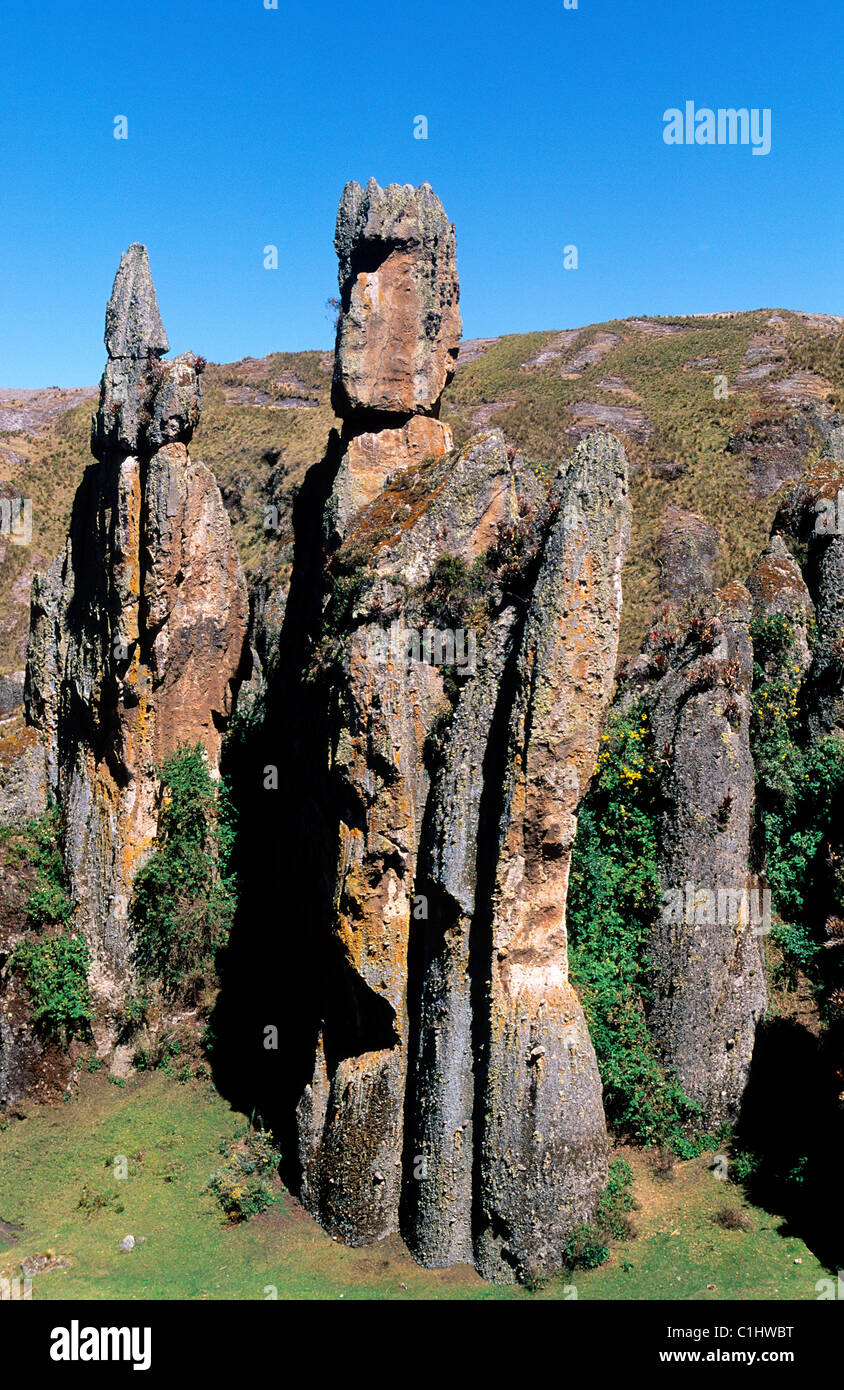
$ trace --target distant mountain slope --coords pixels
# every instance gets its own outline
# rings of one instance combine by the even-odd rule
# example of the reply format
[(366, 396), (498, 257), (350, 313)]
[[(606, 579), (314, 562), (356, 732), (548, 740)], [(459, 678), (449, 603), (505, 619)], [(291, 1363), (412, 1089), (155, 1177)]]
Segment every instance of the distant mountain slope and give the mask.
[[(569, 454), (573, 441), (595, 427), (622, 434), (632, 466), (633, 539), (625, 576), (622, 653), (636, 649), (659, 596), (658, 542), (666, 511), (673, 503), (698, 513), (717, 528), (722, 546), (717, 582), (745, 574), (767, 538), (782, 486), (798, 476), (833, 433), (844, 429), (844, 318), (828, 315), (761, 310), (712, 316), (621, 320), (558, 332), (542, 332), (463, 342), (455, 380), (445, 393), (443, 415), (452, 425), (458, 448), (474, 431), (494, 425), (544, 475)], [(292, 502), (308, 467), (319, 458), (334, 417), (330, 405), (331, 352), (277, 353), (205, 368), (203, 415), (192, 450), (217, 476), (249, 581), (278, 587), (289, 573)], [(74, 491), (90, 459), (88, 437), (96, 390), (0, 391), (0, 496), (32, 498), (32, 541), (21, 547), (0, 536), (0, 676), (22, 671), (32, 573), (46, 566), (64, 542)]]

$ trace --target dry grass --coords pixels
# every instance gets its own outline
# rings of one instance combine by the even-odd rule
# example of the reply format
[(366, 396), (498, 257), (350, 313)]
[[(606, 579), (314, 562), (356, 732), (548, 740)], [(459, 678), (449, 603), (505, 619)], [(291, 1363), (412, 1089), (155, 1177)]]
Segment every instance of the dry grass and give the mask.
[[(628, 405), (645, 414), (650, 430), (648, 439), (625, 438), (632, 471), (633, 529), (626, 570), (620, 656), (636, 651), (658, 600), (657, 542), (666, 508), (673, 503), (697, 512), (718, 529), (724, 546), (716, 580), (744, 579), (767, 537), (780, 495), (757, 500), (750, 495), (748, 456), (727, 451), (731, 435), (750, 424), (783, 418), (783, 407), (765, 399), (765, 388), (801, 370), (829, 382), (828, 404), (844, 403), (844, 335), (831, 323), (815, 323), (781, 310), (782, 324), (770, 326), (771, 311), (762, 310), (730, 317), (608, 322), (589, 326), (540, 365), (525, 366), (559, 337), (548, 331), (495, 339), (484, 353), (461, 366), (443, 401), (443, 417), (452, 424), (458, 449), (478, 428), (473, 422), (479, 409), (493, 407), (488, 420), (548, 478), (572, 450), (578, 401), (601, 406)], [(203, 415), (191, 452), (212, 469), (222, 489), (247, 577), (284, 585), (289, 574), (292, 502), (309, 466), (321, 457), (334, 419), (330, 404), (331, 355), (322, 352), (282, 353), (205, 369)], [(64, 541), (74, 492), (88, 461), (89, 416), (97, 401), (93, 398), (51, 422), (40, 436), (0, 435), (0, 444), (27, 455), (25, 463), (4, 469), (7, 484), (33, 499), (34, 533), (30, 549), (7, 547), (0, 571), (0, 673), (21, 667), (28, 617), (27, 592), (32, 570), (44, 566)], [(748, 389), (732, 391), (750, 344), (768, 340), (779, 354), (770, 374)], [(600, 360), (564, 376), (599, 342), (610, 343)], [(714, 398), (713, 377), (725, 374), (732, 389), (724, 401)], [(265, 530), (265, 507), (277, 508), (278, 530)], [(681, 472), (673, 478), (658, 475), (665, 462)]]

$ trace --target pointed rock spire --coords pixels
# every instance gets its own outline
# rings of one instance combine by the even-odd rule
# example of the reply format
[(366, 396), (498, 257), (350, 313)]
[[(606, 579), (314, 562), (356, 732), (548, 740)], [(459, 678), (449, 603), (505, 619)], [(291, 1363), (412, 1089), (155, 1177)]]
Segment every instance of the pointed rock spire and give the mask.
[(133, 243), (123, 255), (115, 278), (111, 296), (106, 310), (105, 343), (110, 359), (127, 358), (138, 360), (152, 355), (159, 358), (169, 351), (169, 344), (160, 315), (156, 293), (150, 270), (147, 249), (143, 244)]
[(146, 247), (134, 242), (122, 256), (106, 312), (105, 341), (109, 356), (100, 385), (99, 409), (92, 423), (91, 448), (95, 458), (104, 459), (110, 450), (135, 455), (156, 450), (171, 442), (188, 443), (199, 420), (202, 395), (201, 382), (196, 366), (199, 360), (190, 352), (166, 361), (158, 361), (170, 348), (160, 315), (155, 288), (152, 280)]
[(187, 446), (200, 415), (202, 361), (189, 352), (166, 362), (157, 360), (168, 349), (144, 246), (135, 244), (122, 258), (106, 313), (107, 360), (92, 428), (92, 450), (101, 466), (87, 469), (76, 492), (66, 552), (35, 586), (27, 664), (29, 722), (44, 730), (51, 787), (66, 826), (65, 865), (76, 909), (74, 921), (92, 952), (97, 1044), (101, 1056), (116, 1041), (120, 1013), (136, 969), (135, 923), (130, 908), (135, 873), (148, 857), (157, 835), (160, 783), (156, 770), (180, 742), (203, 746), (212, 775), (218, 771), (222, 739), (238, 684), (248, 616), (247, 592), (220, 492), (210, 471), (190, 458)]

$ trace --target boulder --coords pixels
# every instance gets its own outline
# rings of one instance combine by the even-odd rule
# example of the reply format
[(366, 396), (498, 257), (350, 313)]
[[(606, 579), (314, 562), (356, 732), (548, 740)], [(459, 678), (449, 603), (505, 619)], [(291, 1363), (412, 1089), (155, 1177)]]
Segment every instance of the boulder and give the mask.
[(659, 585), (661, 593), (670, 601), (679, 602), (714, 591), (716, 569), (720, 554), (720, 545), (717, 530), (696, 514), (676, 505), (671, 505), (666, 510), (657, 546), (657, 560), (660, 568)]

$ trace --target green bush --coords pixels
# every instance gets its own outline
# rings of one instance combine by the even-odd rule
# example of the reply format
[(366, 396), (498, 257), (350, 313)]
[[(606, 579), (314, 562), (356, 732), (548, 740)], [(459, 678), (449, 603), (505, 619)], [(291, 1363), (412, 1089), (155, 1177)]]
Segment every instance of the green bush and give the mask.
[(107, 1209), (121, 1214), (125, 1207), (115, 1191), (98, 1192), (85, 1185), (82, 1189), (75, 1208), (83, 1212), (91, 1220)]
[(443, 631), (456, 631), (462, 629), (484, 630), (488, 622), (489, 579), (484, 556), (470, 567), (461, 556), (441, 555), (436, 560), (429, 578), (418, 591), (416, 597), (420, 607), (420, 620), (422, 624)]
[(633, 1188), (633, 1174), (630, 1166), (624, 1159), (616, 1158), (610, 1165), (605, 1189), (596, 1206), (594, 1223), (598, 1230), (617, 1240), (623, 1239), (629, 1235), (629, 1214), (634, 1205)]
[(565, 1264), (571, 1268), (592, 1269), (604, 1264), (609, 1257), (611, 1240), (625, 1240), (634, 1235), (629, 1215), (634, 1205), (632, 1168), (625, 1160), (616, 1157), (609, 1167), (606, 1186), (596, 1205), (593, 1220), (588, 1223), (581, 1223), (574, 1227), (564, 1248), (563, 1256)]
[(280, 1160), (280, 1155), (273, 1145), (271, 1133), (259, 1128), (220, 1146), (229, 1158), (228, 1163), (210, 1177), (205, 1189), (214, 1193), (222, 1209), (230, 1220), (237, 1223), (247, 1220), (278, 1202), (278, 1197), (273, 1193), (271, 1184)]
[(791, 1191), (804, 1185), (811, 1176), (811, 1160), (807, 1154), (796, 1154), (790, 1150), (775, 1155), (763, 1154), (751, 1149), (736, 1148), (733, 1152), (729, 1167), (729, 1177), (732, 1182), (741, 1185), (763, 1179), (768, 1187), (775, 1186)]
[(197, 990), (214, 970), (217, 953), (227, 941), (236, 905), (236, 882), (228, 870), (234, 838), (234, 817), (225, 786), (214, 785), (202, 746), (181, 744), (159, 769), (163, 793), (157, 841), (151, 857), (136, 875), (131, 913), (137, 930), (138, 964), (147, 977), (159, 979), (168, 994), (184, 994)]
[(87, 1034), (92, 1018), (88, 978), (90, 959), (87, 943), (81, 935), (61, 934), (41, 940), (25, 941), (18, 945), (13, 956), (13, 968), (22, 971), (31, 1000), (34, 1022), (45, 1035), (65, 1045), (75, 1036)]
[(628, 710), (613, 714), (604, 733), (591, 788), (581, 808), (572, 857), (567, 911), (571, 979), (581, 996), (602, 1079), (607, 1119), (617, 1130), (643, 1143), (667, 1146), (685, 1157), (700, 1151), (701, 1141), (689, 1134), (698, 1111), (659, 1062), (648, 1031), (645, 1012), (647, 943), (662, 903), (657, 864), (657, 824), (659, 812), (661, 772), (646, 717), (639, 704)]
[(146, 1023), (150, 1001), (145, 994), (130, 991), (125, 997), (120, 1017), (120, 1036), (124, 1041), (132, 1037)]
[(609, 1257), (609, 1244), (591, 1223), (581, 1223), (573, 1229), (564, 1248), (563, 1256), (565, 1264), (572, 1269), (594, 1269), (605, 1263)]
[(750, 633), (753, 643), (754, 659), (762, 668), (770, 662), (782, 662), (792, 648), (794, 637), (794, 629), (792, 621), (784, 614), (774, 614), (767, 617), (756, 619), (750, 624)]
[(830, 879), (825, 862), (828, 843), (840, 839), (840, 807), (844, 793), (844, 741), (833, 734), (809, 745), (802, 727), (800, 713), (800, 671), (792, 656), (793, 632), (789, 619), (776, 615), (751, 624), (754, 647), (754, 676), (752, 698), (751, 747), (756, 769), (756, 842), (759, 847), (759, 869), (764, 870), (770, 887), (773, 908), (779, 919), (770, 933), (783, 952), (786, 974), (793, 980), (795, 970), (803, 970), (817, 988), (823, 982), (830, 953), (822, 951), (826, 916), (842, 910), (840, 890)]
[(74, 903), (66, 892), (63, 860), (61, 852), (61, 830), (57, 808), (51, 803), (46, 811), (27, 825), (20, 842), (19, 854), (34, 866), (35, 883), (28, 897), (25, 909), (26, 916), (31, 925), (39, 927), (46, 924), (65, 925), (73, 915)]

